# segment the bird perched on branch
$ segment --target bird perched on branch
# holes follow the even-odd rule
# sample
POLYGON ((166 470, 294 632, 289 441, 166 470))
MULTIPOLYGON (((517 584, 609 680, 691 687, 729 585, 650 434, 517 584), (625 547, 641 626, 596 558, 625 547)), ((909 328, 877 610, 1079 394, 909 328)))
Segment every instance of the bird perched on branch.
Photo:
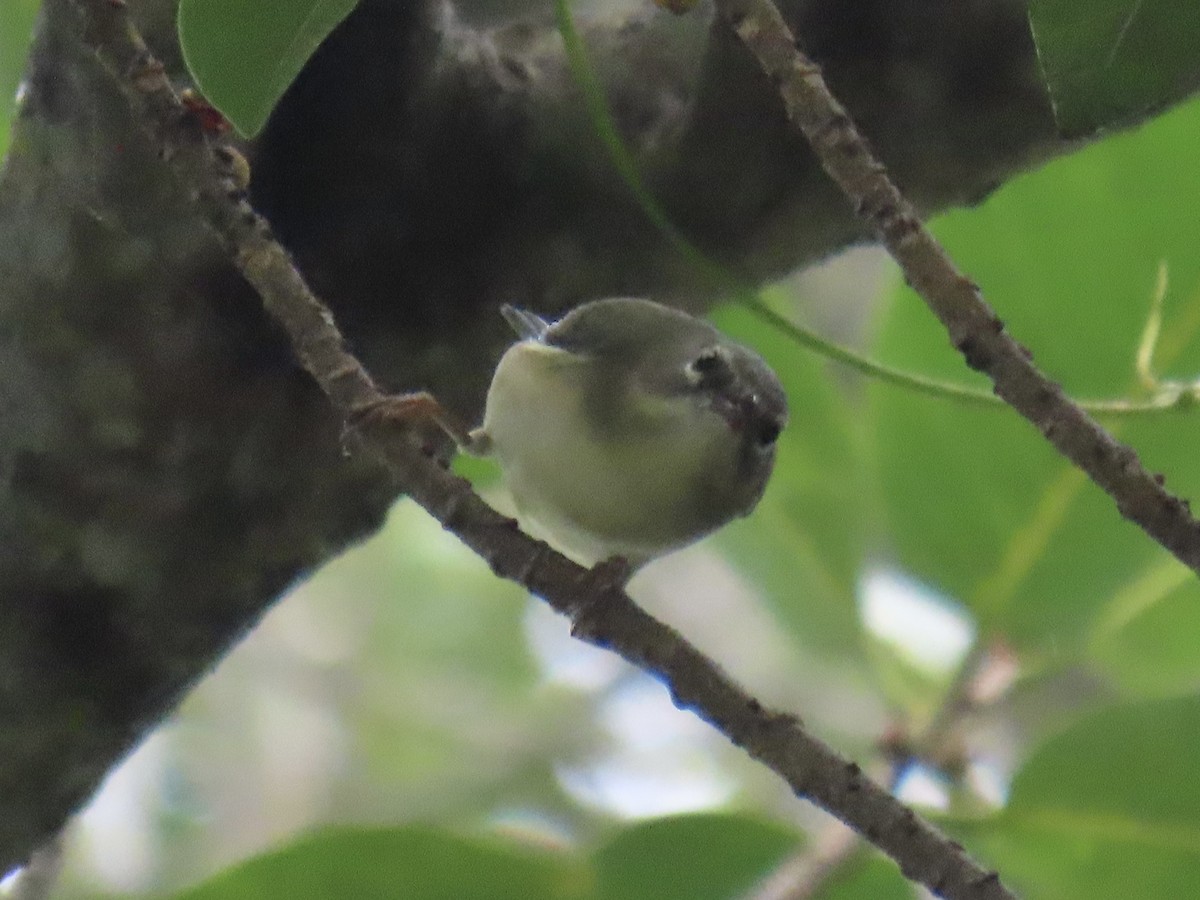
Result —
POLYGON ((584 303, 553 323, 510 305, 501 310, 520 338, 502 356, 493 375, 481 427, 467 431, 426 395, 410 395, 416 403, 434 403, 424 410, 468 453, 495 458, 523 523, 584 565, 620 558, 631 572, 655 557, 693 542, 756 507, 774 466, 776 441, 787 420, 787 402, 777 376, 758 354, 726 337, 708 323, 676 309, 642 299, 614 298, 584 303))

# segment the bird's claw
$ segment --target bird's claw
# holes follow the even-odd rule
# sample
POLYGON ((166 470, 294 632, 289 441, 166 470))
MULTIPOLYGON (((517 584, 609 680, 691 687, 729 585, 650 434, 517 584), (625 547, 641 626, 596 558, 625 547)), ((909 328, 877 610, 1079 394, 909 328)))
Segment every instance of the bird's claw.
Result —
POLYGON ((348 417, 343 438, 352 433, 368 432, 386 428, 410 429, 421 438, 421 450, 431 457, 442 455, 446 448, 444 441, 437 440, 429 433, 434 429, 448 436, 459 446, 470 441, 470 432, 430 392, 421 391, 411 393, 387 395, 356 407, 348 417))
POLYGON ((593 583, 598 593, 604 594, 614 589, 623 590, 635 571, 635 567, 627 557, 619 555, 614 555, 598 562, 590 570, 593 583))
POLYGON ((571 633, 575 637, 595 643, 597 633, 595 627, 599 615, 607 600, 615 593, 622 592, 636 568, 624 556, 612 556, 593 565, 586 574, 582 594, 571 614, 572 624, 571 633))

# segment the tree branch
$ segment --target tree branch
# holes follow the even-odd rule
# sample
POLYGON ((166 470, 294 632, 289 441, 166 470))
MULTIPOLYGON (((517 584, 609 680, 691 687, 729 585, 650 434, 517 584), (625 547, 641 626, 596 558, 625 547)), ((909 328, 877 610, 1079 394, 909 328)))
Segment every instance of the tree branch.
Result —
MULTIPOLYGON (((984 702, 993 702, 1011 682, 1001 674, 1001 691, 984 699, 979 696, 978 683, 988 671, 1003 673, 1006 654, 994 655, 989 641, 976 637, 931 716, 918 733, 910 737, 906 733, 907 725, 902 726, 898 742, 885 736, 878 742, 885 758, 871 768, 872 777, 894 790, 899 776, 916 760, 946 771, 948 759, 962 752, 956 744, 957 733, 964 719, 978 712, 984 702)), ((858 837, 836 823, 818 833, 813 843, 785 860, 747 895, 743 900, 808 900, 819 895, 831 880, 844 873, 861 854, 862 843, 858 837)))
MULTIPOLYGON (((804 731, 796 717, 766 709, 680 635, 638 608, 601 567, 588 571, 519 531, 514 522, 489 508, 464 480, 447 472, 422 452, 406 432, 372 430, 361 437, 366 448, 383 456, 404 489, 424 508, 489 563, 498 575, 519 582, 571 619, 575 636, 613 651, 666 683, 676 705, 692 710, 784 778, 793 789, 842 819, 899 863, 904 874, 943 896, 954 898, 1011 898, 994 873, 981 869, 965 852, 864 776, 859 768, 804 731)), ((345 420, 383 398, 370 377, 347 350, 331 315, 308 289, 264 221, 252 211, 203 132, 184 111, 163 72, 134 30, 121 0, 71 0, 84 19, 86 39, 115 78, 163 159, 194 197, 196 205, 268 308, 288 332, 298 356, 345 420)))
POLYGON ((1133 522, 1195 572, 1200 573, 1200 524, 1191 516, 1187 502, 1164 490, 1164 477, 1147 472, 1132 449, 1117 441, 1035 366, 1030 352, 1006 332, 1002 322, 984 299, 978 285, 962 274, 919 218, 912 204, 899 192, 846 111, 828 89, 818 66, 797 48, 796 39, 771 0, 716 0, 718 10, 778 87, 790 120, 801 130, 819 156, 826 173, 840 186, 863 221, 868 223, 903 269, 905 276, 945 327, 950 339, 970 367, 989 376, 998 395, 1039 430, 1049 442, 1115 500, 1121 515, 1133 522))

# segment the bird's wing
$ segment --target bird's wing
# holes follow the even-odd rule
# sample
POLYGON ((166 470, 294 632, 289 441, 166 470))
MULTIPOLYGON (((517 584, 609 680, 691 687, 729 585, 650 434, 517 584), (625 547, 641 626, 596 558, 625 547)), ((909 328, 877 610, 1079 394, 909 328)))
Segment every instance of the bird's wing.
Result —
POLYGON ((503 304, 500 309, 501 314, 516 333, 520 339, 542 341, 550 326, 548 322, 535 314, 508 304, 503 304))

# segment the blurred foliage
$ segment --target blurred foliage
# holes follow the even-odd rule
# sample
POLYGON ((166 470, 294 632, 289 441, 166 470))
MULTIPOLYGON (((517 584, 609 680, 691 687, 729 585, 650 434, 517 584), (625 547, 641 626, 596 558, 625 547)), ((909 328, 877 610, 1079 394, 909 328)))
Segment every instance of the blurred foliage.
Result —
POLYGON ((1192 75, 1200 46, 1200 5, 1191 0, 1029 0, 1030 22, 1060 129, 1066 137, 1088 136, 1119 123, 1131 121, 1163 106, 1163 97, 1170 97, 1192 75))
MULTIPOLYGON (((1150 306, 1158 264, 1166 262, 1172 284, 1165 302, 1165 332, 1156 359, 1167 375, 1188 376, 1200 367, 1200 256, 1195 251, 1200 172, 1193 164, 1200 134, 1200 105, 1193 102, 1134 134, 1116 137, 1011 183, 979 210, 955 212, 938 221, 935 230, 959 265, 981 285, 1010 331, 1030 349, 1039 365, 1076 397, 1125 396, 1138 392, 1133 359, 1150 306)), ((1089 637, 1132 582, 1165 565, 1166 553, 1119 516, 1113 504, 1010 410, 964 409, 885 386, 872 386, 870 410, 889 538, 906 569, 966 603, 986 630, 1002 634, 1027 654, 1073 662, 1086 652, 1089 637)), ((876 343, 877 354, 897 365, 983 384, 969 372, 918 298, 903 288, 882 317, 876 343)), ((1145 464, 1186 497, 1200 495, 1200 470, 1193 464, 1193 447, 1200 443, 1200 417, 1188 410, 1113 420, 1109 426, 1138 450, 1145 464)), ((1193 666, 1181 661, 1176 686, 1185 687, 1200 675, 1200 657, 1192 653, 1193 666)), ((1178 589, 1162 599, 1200 611, 1195 589, 1178 589)))
POLYGON ((1200 783, 1194 775, 1195 749, 1200 738, 1200 698, 1187 696, 1108 708, 1082 721, 1039 747, 1015 778, 1009 803, 991 822, 962 826, 960 838, 986 851, 1024 897, 1060 900, 1094 900, 1098 898, 1179 898, 1200 896, 1200 783))
POLYGON ((744 816, 696 815, 665 818, 629 826, 599 849, 593 856, 597 882, 596 899, 603 900, 716 900, 740 896, 751 888, 762 874, 796 848, 800 836, 780 826, 744 816))
POLYGON ((448 831, 419 827, 365 830, 327 830, 223 872, 205 885, 179 893, 176 900, 271 900, 275 898, 362 898, 432 897, 463 900, 723 900, 750 888, 762 871, 783 857, 795 844, 797 836, 780 827, 746 817, 723 815, 670 817, 630 828, 599 848, 590 859, 569 851, 538 848, 527 842, 465 837, 448 831))
POLYGON ((750 520, 732 524, 718 538, 738 565, 752 574, 773 608, 796 639, 809 645, 812 651, 840 658, 850 654, 857 663, 862 650, 854 595, 864 562, 871 493, 867 488, 863 419, 854 415, 846 397, 830 379, 823 360, 799 352, 786 336, 771 330, 744 308, 732 306, 720 310, 714 320, 725 332, 755 347, 779 374, 795 411, 780 447, 770 489, 750 520))
MULTIPOLYGON (((985 634, 1005 639, 1040 679, 1082 668, 1104 677, 1102 699, 1172 694, 1176 699, 1101 707, 1089 718, 1037 748, 1014 776, 1010 801, 997 815, 960 828, 963 842, 983 853, 1029 897, 1100 898, 1193 896, 1200 885, 1200 838, 1187 760, 1198 725, 1195 690, 1200 681, 1200 594, 1193 576, 1119 516, 1111 501, 1052 451, 1033 429, 1011 412, 966 409, 873 384, 869 409, 884 503, 887 541, 907 570, 960 599, 975 613, 985 634)), ((1164 262, 1171 277, 1156 362, 1166 377, 1193 378, 1200 364, 1200 260, 1195 247, 1200 174, 1190 162, 1200 146, 1200 103, 1193 102, 1134 134, 1116 137, 1009 184, 979 210, 950 214, 934 228, 960 266, 982 286, 1011 332, 1029 347, 1038 363, 1076 397, 1119 396, 1138 392, 1133 361, 1153 295, 1157 267, 1164 262)), ((1110 427, 1182 496, 1200 496, 1194 448, 1200 441, 1200 414, 1189 410, 1113 420, 1110 427)), ((975 382, 919 300, 902 286, 881 319, 875 349, 890 363, 975 382)), ((1065 719, 1047 726, 1052 733, 1098 701, 1081 697, 1065 719)))
POLYGON ((831 874, 825 887, 818 893, 820 900, 912 900, 915 896, 913 888, 890 861, 878 856, 867 857, 862 855, 831 874))
POLYGON ((7 151, 11 118, 17 89, 23 69, 34 20, 40 0, 5 0, 0 6, 0 161, 7 151))
POLYGON ((292 900, 299 897, 328 900, 352 897, 361 900, 408 897, 440 897, 467 900, 572 900, 585 897, 589 876, 586 870, 572 865, 565 855, 512 846, 493 840, 464 838, 426 828, 413 827, 397 829, 357 830, 324 830, 286 847, 230 869, 203 886, 180 893, 177 900, 292 900))

